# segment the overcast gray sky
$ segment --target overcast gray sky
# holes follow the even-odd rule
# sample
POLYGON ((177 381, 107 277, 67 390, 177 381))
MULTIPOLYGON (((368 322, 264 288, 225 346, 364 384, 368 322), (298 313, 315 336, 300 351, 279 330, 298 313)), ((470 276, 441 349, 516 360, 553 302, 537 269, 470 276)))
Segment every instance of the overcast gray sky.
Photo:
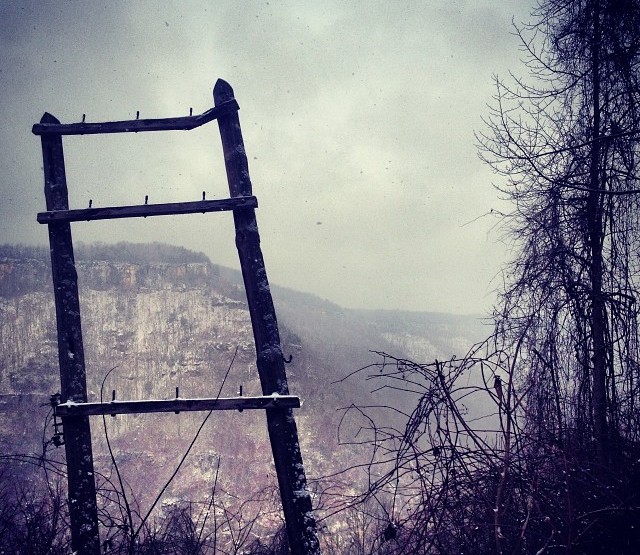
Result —
MULTIPOLYGON (((2 91, 0 137, 0 242, 46 243, 46 227, 36 224, 36 212, 44 210, 40 140, 31 134, 31 127, 47 110, 64 122, 113 120, 139 117, 166 117, 203 112, 212 106, 211 90, 218 76, 230 82, 236 93, 255 195, 259 198, 258 220, 270 282, 317 294, 344 306, 472 313, 490 311, 506 252, 492 218, 478 218, 500 204, 492 184, 496 177, 478 159, 473 138, 493 93, 492 74, 520 70, 518 45, 510 24, 528 17, 527 2, 490 0, 374 1, 182 1, 0 1, 0 86, 2 91)), ((64 138, 71 207, 142 203, 146 194, 152 202, 184 201, 228 196, 217 125, 213 123, 194 131, 64 138)), ((79 241, 163 241, 205 252, 216 263, 237 266, 230 213, 73 224, 74 238, 79 241)))

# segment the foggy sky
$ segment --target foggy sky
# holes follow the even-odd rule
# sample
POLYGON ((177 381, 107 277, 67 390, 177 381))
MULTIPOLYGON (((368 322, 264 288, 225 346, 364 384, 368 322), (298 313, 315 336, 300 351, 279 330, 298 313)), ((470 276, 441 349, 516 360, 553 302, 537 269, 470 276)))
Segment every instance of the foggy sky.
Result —
MULTIPOLYGON (((215 80, 222 77, 234 86, 255 195, 260 203, 257 215, 270 282, 311 292, 344 306, 469 313, 490 311, 506 251, 495 219, 479 217, 500 205, 492 184, 497 178, 478 160, 473 133, 481 129, 493 91, 492 74, 520 71, 518 46, 510 22, 525 19, 529 10, 518 1, 279 1, 92 2, 0 0, 0 86, 2 90, 0 138, 0 242, 47 244, 46 226, 37 225, 36 213, 44 210, 41 141, 30 130, 46 110, 65 122, 127 119, 176 116, 210 109, 215 80)), ((71 207, 141 204, 147 194, 151 203, 198 200, 205 190, 209 199, 228 197, 217 124, 212 123, 193 131, 64 138, 71 207)), ((204 252, 216 263, 238 267, 230 213, 72 224, 75 241, 164 241, 204 252)))

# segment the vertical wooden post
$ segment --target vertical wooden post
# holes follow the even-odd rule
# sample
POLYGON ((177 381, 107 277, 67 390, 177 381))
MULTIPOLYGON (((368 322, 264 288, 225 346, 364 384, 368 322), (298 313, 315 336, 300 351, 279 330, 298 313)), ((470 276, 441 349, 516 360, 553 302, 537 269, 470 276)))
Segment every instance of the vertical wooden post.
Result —
MULTIPOLYGON (((87 402, 86 379, 77 280, 73 250, 70 223, 50 223, 48 227, 57 324, 59 360, 61 383, 61 401, 87 402)), ((68 477, 68 492, 72 550, 79 555, 100 555, 95 483, 89 417, 62 417, 68 477)), ((68 197, 61 135, 44 135, 40 138, 42 143, 46 206, 48 211, 68 209, 68 197)), ((52 114, 45 113, 40 123, 60 123, 52 114)))
MULTIPOLYGON (((285 395, 289 394, 276 316, 267 278, 254 208, 234 210, 234 220, 236 231, 236 240, 256 345, 257 366, 264 395, 278 394, 285 395)), ((295 420, 291 409, 268 409, 266 413, 268 430, 276 469, 290 546, 292 555, 319 555, 320 551, 312 509, 311 499, 307 487, 295 420)), ((238 114, 234 112, 218 118, 229 188, 231 197, 252 195, 252 189, 238 114)), ((215 106, 234 98, 233 88, 226 82, 219 79, 215 85, 213 95, 215 106)))

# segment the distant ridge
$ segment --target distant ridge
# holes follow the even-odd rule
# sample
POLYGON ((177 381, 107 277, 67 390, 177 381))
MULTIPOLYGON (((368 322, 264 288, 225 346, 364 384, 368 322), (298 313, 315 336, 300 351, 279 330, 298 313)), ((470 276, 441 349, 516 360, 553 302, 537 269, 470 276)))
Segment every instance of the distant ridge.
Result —
MULTIPOLYGON (((74 254, 77 261, 106 261, 134 263, 211 263, 205 254, 181 247, 158 242, 145 243, 120 242, 113 244, 98 242, 89 244, 80 242, 74 245, 74 254)), ((49 248, 43 246, 1 244, 0 249, 0 259, 5 258, 24 259, 49 260, 49 248)))
MULTIPOLYGON (((158 242, 147 243, 121 242, 111 244, 102 242, 88 243, 78 242, 73 249, 77 263, 105 261, 135 264, 188 264, 197 263, 206 264, 216 268, 216 274, 231 285, 243 288, 242 274, 239 270, 214 263, 203 253, 190 250, 184 247, 158 242)), ((477 314, 456 314, 440 312, 366 308, 345 308, 329 300, 314 294, 293 289, 270 282, 270 287, 275 298, 281 299, 286 297, 288 301, 316 307, 323 306, 334 311, 344 311, 381 322, 391 322, 400 319, 412 326, 419 325, 427 318, 431 321, 454 324, 461 321, 482 320, 484 316, 477 314)), ((0 259, 28 259, 49 262, 49 248, 41 245, 0 244, 0 259)))

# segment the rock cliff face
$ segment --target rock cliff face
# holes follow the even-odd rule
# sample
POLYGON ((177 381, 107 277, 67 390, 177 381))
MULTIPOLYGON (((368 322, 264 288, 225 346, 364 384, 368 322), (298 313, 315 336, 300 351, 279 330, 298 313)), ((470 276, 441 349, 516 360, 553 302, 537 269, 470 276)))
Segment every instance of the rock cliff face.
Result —
MULTIPOLYGON (((241 384, 246 395, 260 395, 251 325, 238 273, 211 264, 199 255, 169 248, 123 246, 121 259, 110 249, 104 257, 97 248, 79 249, 77 256, 89 400, 111 399, 113 390, 120 400, 173 398, 178 387, 181 397, 235 396, 241 384), (158 256, 141 255, 147 248, 161 251, 158 256)), ((481 337, 482 329, 469 318, 345 310, 314 297, 273 287, 284 353, 294 357, 287 369, 291 392, 303 398, 303 407, 296 411, 307 475, 312 478, 352 464, 355 451, 338 447, 339 408, 354 402, 374 403, 362 381, 334 382, 376 358, 368 349, 385 350, 398 355, 425 359, 451 356, 481 337)), ((38 453, 54 431, 47 417, 49 396, 59 390, 55 317, 48 254, 44 250, 0 248, 0 447, 3 453, 38 453)), ((208 420, 184 467, 166 497, 198 500, 210 490, 219 456, 221 486, 238 497, 275 484, 264 416, 259 410, 229 413, 214 412, 208 420)), ((98 483, 107 488, 112 470, 105 439, 105 429, 127 481, 141 504, 149 503, 175 468, 206 414, 186 413, 91 418, 98 483)), ((47 456, 63 458, 62 450, 48 447, 47 456)))

